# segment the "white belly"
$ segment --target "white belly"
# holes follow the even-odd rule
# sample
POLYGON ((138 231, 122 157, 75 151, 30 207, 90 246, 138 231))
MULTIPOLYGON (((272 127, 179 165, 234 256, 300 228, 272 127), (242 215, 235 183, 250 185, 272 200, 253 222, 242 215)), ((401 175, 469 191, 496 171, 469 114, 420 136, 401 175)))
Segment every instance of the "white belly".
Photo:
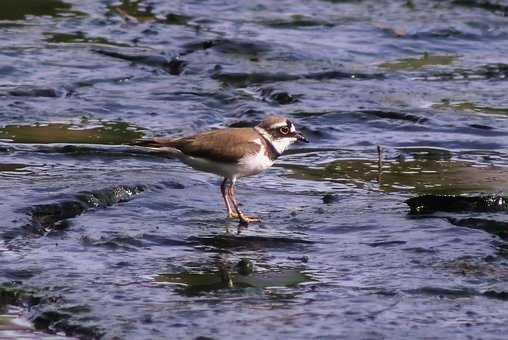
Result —
POLYGON ((262 172, 272 166, 273 161, 266 156, 263 149, 260 150, 262 151, 254 155, 250 155, 246 157, 242 158, 238 164, 239 164, 241 168, 241 174, 237 177, 249 176, 257 174, 262 172))
POLYGON ((254 155, 250 155, 241 159, 238 163, 227 163, 217 162, 201 158, 182 155, 179 157, 182 162, 197 170, 216 174, 220 176, 234 179, 246 176, 249 176, 257 174, 269 168, 274 162, 264 155, 264 151, 254 155))

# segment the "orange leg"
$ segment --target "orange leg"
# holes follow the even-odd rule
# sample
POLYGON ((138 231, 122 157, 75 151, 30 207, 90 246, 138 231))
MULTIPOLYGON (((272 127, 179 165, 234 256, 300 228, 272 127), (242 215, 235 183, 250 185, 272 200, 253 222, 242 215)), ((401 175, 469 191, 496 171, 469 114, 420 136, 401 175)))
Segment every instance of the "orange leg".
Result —
POLYGON ((228 178, 224 178, 224 180, 221 185, 221 193, 223 197, 227 212, 229 218, 238 218, 238 216, 233 210, 230 203, 229 198, 228 178))
POLYGON ((236 211, 237 216, 239 219, 241 224, 247 225, 247 224, 255 222, 259 222, 260 220, 256 218, 253 218, 246 216, 240 211, 238 203, 236 199, 234 186, 234 182, 233 180, 227 190, 228 192, 228 196, 230 199, 236 211))

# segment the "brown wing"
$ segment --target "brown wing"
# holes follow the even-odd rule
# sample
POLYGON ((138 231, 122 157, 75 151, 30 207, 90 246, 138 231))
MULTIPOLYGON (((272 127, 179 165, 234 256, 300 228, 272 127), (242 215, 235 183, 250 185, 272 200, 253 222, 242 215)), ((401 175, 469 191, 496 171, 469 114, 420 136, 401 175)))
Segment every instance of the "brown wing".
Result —
POLYGON ((174 140, 166 138, 157 138, 149 140, 142 140, 135 144, 139 146, 153 147, 157 148, 168 147, 174 148, 189 156, 206 158, 221 162, 230 163, 236 163, 247 154, 254 154, 260 151, 261 146, 253 141, 260 138, 259 134, 252 128, 226 128, 203 133, 190 137, 174 140))
POLYGON ((162 138, 144 139, 140 139, 136 140, 132 143, 129 144, 135 146, 149 147, 156 148, 169 147, 173 147, 172 144, 176 141, 173 139, 168 138, 164 138, 160 137, 162 138))

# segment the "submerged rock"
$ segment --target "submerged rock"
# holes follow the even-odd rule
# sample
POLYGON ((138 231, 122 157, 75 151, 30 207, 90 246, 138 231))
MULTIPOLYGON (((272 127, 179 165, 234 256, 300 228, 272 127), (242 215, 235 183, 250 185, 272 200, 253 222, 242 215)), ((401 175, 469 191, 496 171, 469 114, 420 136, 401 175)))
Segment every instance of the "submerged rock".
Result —
POLYGON ((259 236, 255 235, 245 236, 221 235, 217 235, 213 236, 191 236, 186 240, 192 244, 195 244, 213 247, 219 249, 227 249, 244 248, 251 249, 274 248, 301 246, 307 244, 313 244, 312 241, 302 239, 285 237, 265 236, 259 236))
POLYGON ((0 96, 7 95, 18 97, 43 97, 56 98, 62 96, 63 92, 51 87, 47 87, 31 85, 20 85, 16 86, 0 86, 0 96))
POLYGON ((289 268, 277 269, 261 272, 253 272, 248 275, 238 272, 234 272, 223 268, 218 270, 201 273, 177 273, 159 274, 153 280, 158 283, 166 283, 182 286, 177 291, 185 296, 193 296, 212 291, 229 288, 249 288, 264 289, 270 287, 293 287, 305 282, 309 282, 314 280, 307 274, 306 275, 304 268, 289 268))
POLYGON ((508 16, 508 6, 502 1, 476 0, 453 0, 452 4, 466 7, 475 8, 479 8, 487 10, 492 12, 498 14, 505 16, 508 16))
MULTIPOLYGON (((8 125, 0 128, 0 139, 8 140, 17 143, 49 144, 50 143, 73 143, 96 144, 105 144, 116 145, 130 142, 143 136, 141 129, 124 122, 114 121, 105 121, 101 122, 90 122, 83 124, 76 124, 54 123, 45 124, 25 125, 18 124, 8 125)), ((68 146, 68 148, 79 148, 76 146, 68 146)))
POLYGON ((423 123, 428 121, 428 118, 412 114, 405 113, 392 111, 372 110, 363 110, 358 112, 368 115, 378 117, 384 119, 389 119, 406 121, 414 123, 423 123))
POLYGON ((275 73, 261 72, 246 73, 242 72, 212 72, 211 77, 225 84, 240 87, 244 87, 253 84, 260 84, 274 82, 280 82, 302 80, 306 79, 313 80, 324 80, 347 79, 369 80, 374 79, 384 79, 384 74, 352 73, 342 71, 333 70, 320 72, 297 74, 292 74, 280 72, 275 73))
POLYGON ((457 58, 456 56, 440 55, 433 55, 426 53, 422 57, 418 58, 405 58, 392 62, 386 62, 379 65, 382 69, 383 68, 393 71, 410 70, 415 70, 420 68, 438 65, 440 66, 447 65, 451 65, 457 58))
MULTIPOLYGON (((61 298, 52 296, 44 295, 34 290, 26 290, 19 288, 13 284, 0 284, 0 310, 4 310, 8 306, 19 306, 30 311, 30 318, 35 329, 51 333, 62 332, 67 336, 71 336, 82 339, 97 339, 103 336, 104 333, 97 327, 82 324, 69 320, 74 315, 87 310, 79 306, 59 308, 56 308, 61 304, 55 304, 56 301, 62 302, 61 298)), ((5 330, 2 323, 6 320, 0 320, 0 331, 5 330)), ((1 333, 0 338, 4 338, 5 333, 1 333)), ((29 332, 29 335, 35 336, 37 334, 29 332)), ((12 339, 17 338, 13 334, 12 339)), ((17 331, 24 329, 16 328, 17 331)))
POLYGON ((56 17, 65 15, 67 16, 78 15, 81 13, 72 9, 72 5, 60 0, 47 0, 43 2, 30 0, 14 1, 4 1, 6 0, 0 2, 0 20, 25 20, 29 16, 47 16, 56 17))
POLYGON ((65 229, 67 226, 65 220, 79 215, 92 208, 104 208, 120 202, 128 201, 134 196, 144 191, 146 188, 140 185, 130 186, 121 185, 110 188, 94 191, 78 193, 74 198, 60 202, 48 204, 37 205, 28 210, 31 217, 31 224, 26 226, 26 228, 36 233, 43 233, 49 230, 65 229))
POLYGON ((322 197, 323 204, 331 204, 336 202, 339 201, 339 197, 340 196, 328 193, 322 197))
POLYGON ((2 284, 0 287, 0 309, 4 308, 7 305, 25 305, 32 306, 38 304, 41 300, 41 298, 32 292, 22 290, 11 284, 2 284))
POLYGON ((292 95, 287 92, 283 91, 278 91, 271 87, 260 88, 259 91, 261 96, 264 101, 271 103, 275 103, 281 105, 285 105, 294 103, 299 101, 299 98, 303 95, 292 95))
POLYGON ((254 270, 254 264, 251 260, 244 258, 237 263, 236 268, 239 274, 242 275, 247 275, 251 274, 254 270))
POLYGON ((508 211, 508 198, 504 196, 497 196, 493 195, 485 196, 475 196, 445 195, 424 195, 422 196, 414 197, 406 201, 410 208, 410 214, 426 214, 440 211, 445 212, 491 212, 508 211))
POLYGON ((203 50, 213 49, 224 54, 234 54, 241 55, 256 56, 267 52, 271 50, 271 46, 267 43, 262 41, 231 39, 210 39, 212 40, 199 41, 188 43, 183 45, 184 51, 181 53, 184 55, 192 53, 196 51, 203 50))
POLYGON ((136 53, 126 53, 113 50, 99 49, 95 49, 94 52, 107 56, 132 62, 152 66, 160 67, 168 73, 172 75, 178 75, 182 73, 184 69, 187 64, 187 62, 177 57, 171 58, 169 59, 163 56, 159 55, 136 53))
POLYGON ((448 72, 440 72, 422 75, 421 77, 416 77, 415 79, 425 80, 430 81, 450 81, 461 80, 459 81, 468 80, 486 80, 484 79, 493 80, 505 80, 508 76, 508 64, 500 63, 492 63, 490 64, 482 65, 474 69, 456 69, 452 71, 448 72))
POLYGON ((508 189, 507 172, 506 167, 496 166, 477 166, 469 161, 452 159, 452 153, 445 149, 417 148, 399 148, 400 153, 396 158, 384 158, 380 168, 379 160, 373 157, 369 159, 341 159, 311 167, 302 165, 284 164, 283 166, 291 170, 289 177, 310 180, 339 182, 359 186, 367 186, 373 183, 379 183, 379 190, 386 192, 413 192, 421 197, 448 197, 453 194, 457 201, 461 194, 482 192, 493 193, 508 189))
POLYGON ((458 218, 448 217, 447 219, 451 224, 462 227, 466 227, 468 228, 482 230, 486 232, 497 236, 504 240, 508 240, 508 222, 494 220, 482 218, 458 218))

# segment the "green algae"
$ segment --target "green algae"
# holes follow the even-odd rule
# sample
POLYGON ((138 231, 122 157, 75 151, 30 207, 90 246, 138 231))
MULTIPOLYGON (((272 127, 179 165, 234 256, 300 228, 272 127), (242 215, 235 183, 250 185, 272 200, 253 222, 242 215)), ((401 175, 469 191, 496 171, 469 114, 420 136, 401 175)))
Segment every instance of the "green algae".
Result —
POLYGON ((24 168, 28 165, 23 164, 11 163, 0 163, 0 172, 10 172, 19 170, 24 168))
POLYGON ((334 25, 333 23, 310 16, 303 14, 292 14, 286 17, 284 17, 262 21, 263 24, 270 27, 284 29, 288 28, 290 29, 304 27, 314 27, 318 26, 329 27, 333 27, 334 25))
POLYGON ((212 272, 200 273, 187 273, 165 274, 159 274, 153 280, 158 283, 166 283, 179 285, 183 288, 182 293, 187 295, 228 288, 255 288, 262 289, 272 287, 291 287, 306 282, 312 281, 309 275, 298 269, 283 269, 274 271, 260 272, 255 272, 248 275, 221 270, 212 272))
POLYGON ((384 192, 409 192, 421 194, 456 194, 474 192, 497 192, 501 190, 508 190, 508 169, 500 167, 487 166, 478 166, 471 162, 452 159, 452 154, 444 150, 422 149, 406 149, 405 152, 410 152, 410 158, 407 159, 403 156, 390 160, 384 161, 380 171, 377 160, 367 159, 340 159, 315 167, 309 167, 297 165, 283 165, 291 171, 288 177, 310 180, 338 182, 358 187, 364 187, 368 185, 374 185, 384 192))
POLYGON ((128 1, 124 0, 118 4, 110 5, 107 15, 111 16, 118 15, 126 21, 134 23, 152 22, 154 21, 171 25, 187 25, 189 18, 183 15, 172 13, 165 15, 157 15, 153 12, 153 8, 150 4, 146 4, 142 1, 128 1))
POLYGON ((422 68, 428 66, 442 66, 451 65, 457 58, 457 56, 441 55, 437 55, 426 53, 424 53, 422 57, 418 58, 406 58, 400 59, 396 61, 390 62, 386 62, 379 65, 379 67, 393 71, 410 70, 414 70, 422 68))
POLYGON ((80 31, 75 32, 66 33, 60 32, 50 32, 44 33, 45 39, 47 42, 54 43, 63 43, 67 44, 78 43, 84 43, 105 45, 120 46, 125 47, 130 45, 112 42, 105 38, 101 37, 91 37, 80 31))
POLYGON ((441 103, 433 105, 434 108, 441 109, 451 109, 456 111, 465 112, 474 112, 486 114, 501 115, 508 116, 508 108, 498 107, 494 107, 476 104, 471 102, 451 102, 448 100, 443 100, 441 103))
POLYGON ((84 15, 84 13, 71 10, 72 6, 70 4, 57 0, 47 0, 43 1, 37 0, 2 0, 0 3, 0 20, 24 20, 28 15, 37 16, 50 16, 55 17, 63 15, 84 15))
POLYGON ((94 126, 88 125, 74 125, 63 123, 55 123, 31 125, 8 125, 0 129, 0 139, 5 139, 17 143, 49 144, 50 143, 72 143, 95 144, 106 144, 115 145, 128 143, 143 136, 143 133, 136 127, 124 122, 101 122, 94 126))

